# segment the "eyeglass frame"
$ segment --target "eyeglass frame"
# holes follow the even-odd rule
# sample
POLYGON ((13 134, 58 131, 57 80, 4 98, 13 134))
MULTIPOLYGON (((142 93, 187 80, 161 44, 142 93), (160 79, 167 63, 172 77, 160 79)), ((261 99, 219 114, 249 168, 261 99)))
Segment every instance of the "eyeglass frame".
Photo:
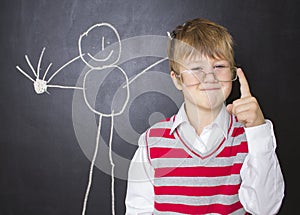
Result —
POLYGON ((188 85, 184 84, 183 80, 182 79, 182 73, 189 72, 193 73, 193 71, 191 69, 185 70, 181 72, 179 73, 181 74, 177 74, 174 70, 175 74, 175 77, 180 79, 181 83, 185 86, 187 87, 191 86, 198 85, 204 81, 206 77, 206 75, 213 74, 215 80, 219 82, 232 82, 236 81, 238 77, 237 74, 237 67, 235 66, 232 67, 228 66, 227 67, 227 68, 230 67, 230 68, 234 75, 234 78, 232 80, 226 81, 219 80, 216 75, 215 72, 204 72, 203 70, 199 71, 200 74, 204 74, 203 78, 201 79, 203 80, 199 80, 198 78, 199 83, 195 84, 188 85))

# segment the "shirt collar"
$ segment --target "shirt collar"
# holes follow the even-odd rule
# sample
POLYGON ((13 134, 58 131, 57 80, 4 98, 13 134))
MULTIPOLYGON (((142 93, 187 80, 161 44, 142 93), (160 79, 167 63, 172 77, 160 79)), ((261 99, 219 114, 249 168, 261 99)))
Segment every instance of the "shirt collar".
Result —
MULTIPOLYGON (((226 136, 227 138, 228 129, 229 127, 230 115, 226 110, 226 108, 224 104, 223 104, 221 109, 218 115, 214 121, 209 125, 206 127, 211 127, 211 129, 214 125, 219 127, 221 130, 225 138, 226 136)), ((173 133, 178 126, 183 123, 189 123, 188 118, 185 111, 184 104, 185 103, 183 103, 180 108, 177 114, 176 114, 174 122, 171 128, 170 134, 171 133, 173 133)))

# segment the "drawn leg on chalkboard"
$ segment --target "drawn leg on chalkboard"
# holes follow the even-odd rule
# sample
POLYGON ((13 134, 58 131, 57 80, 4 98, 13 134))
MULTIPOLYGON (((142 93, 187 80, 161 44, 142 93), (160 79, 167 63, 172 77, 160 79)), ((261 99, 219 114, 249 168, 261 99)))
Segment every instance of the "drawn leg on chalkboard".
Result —
POLYGON ((40 72, 41 64, 43 56, 45 50, 44 46, 40 55, 36 70, 34 68, 28 56, 26 54, 25 57, 27 63, 32 71, 34 76, 35 76, 35 79, 34 79, 18 66, 16 66, 17 70, 19 71, 26 77, 33 82, 34 88, 34 89, 37 94, 48 93, 47 88, 54 88, 73 89, 78 89, 83 90, 83 88, 79 87, 70 86, 56 85, 49 85, 50 81, 64 68, 76 60, 81 58, 81 56, 78 56, 72 59, 62 66, 56 71, 53 74, 48 80, 45 80, 48 72, 50 68, 52 65, 52 63, 49 64, 42 78, 40 76, 40 72))

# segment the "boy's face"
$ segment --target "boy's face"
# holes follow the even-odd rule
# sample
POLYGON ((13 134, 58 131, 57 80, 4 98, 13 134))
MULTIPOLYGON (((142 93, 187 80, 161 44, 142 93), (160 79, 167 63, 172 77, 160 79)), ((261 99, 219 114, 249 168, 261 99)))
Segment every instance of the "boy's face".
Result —
POLYGON ((225 75, 227 74, 226 68, 230 71, 230 65, 228 61, 220 59, 214 59, 203 56, 197 56, 199 57, 190 58, 186 59, 181 62, 180 71, 180 75, 176 77, 176 73, 172 71, 171 76, 173 80, 176 87, 180 90, 182 90, 184 98, 186 105, 191 105, 196 106, 204 110, 212 110, 219 109, 230 94, 232 87, 232 82, 230 81, 223 82, 217 80, 226 80, 229 78, 225 75), (218 71, 226 71, 221 73, 218 71))

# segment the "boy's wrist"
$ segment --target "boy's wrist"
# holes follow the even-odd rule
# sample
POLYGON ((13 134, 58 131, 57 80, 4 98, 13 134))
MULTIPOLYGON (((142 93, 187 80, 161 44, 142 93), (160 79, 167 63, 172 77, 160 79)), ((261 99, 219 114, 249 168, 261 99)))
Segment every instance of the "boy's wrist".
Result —
POLYGON ((245 128, 246 138, 247 136, 249 154, 256 155, 263 155, 275 150, 276 145, 272 122, 269 120, 265 120, 265 123, 257 126, 245 128))

